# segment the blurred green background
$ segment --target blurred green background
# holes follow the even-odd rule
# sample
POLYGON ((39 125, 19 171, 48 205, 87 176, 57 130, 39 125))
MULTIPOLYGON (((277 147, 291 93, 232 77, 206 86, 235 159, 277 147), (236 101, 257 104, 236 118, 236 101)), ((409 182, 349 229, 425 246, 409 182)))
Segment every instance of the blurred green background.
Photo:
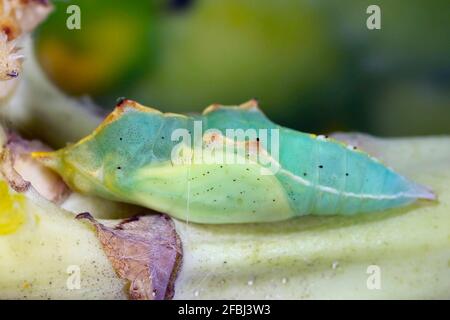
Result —
POLYGON ((276 122, 307 132, 325 133, 338 130, 366 132, 382 136, 396 136, 442 134, 450 134, 450 0, 387 0, 383 1, 367 0, 171 0, 75 0, 71 1, 54 1, 56 9, 36 34, 38 57, 47 74, 61 89, 74 96, 88 95, 101 105, 112 109, 118 97, 127 97, 164 111, 181 112, 199 112, 212 103, 237 104, 256 97, 265 113, 276 122), (366 7, 374 3, 381 7, 381 30, 368 30, 366 7), (72 3, 81 7, 81 30, 66 29, 67 8, 72 3))

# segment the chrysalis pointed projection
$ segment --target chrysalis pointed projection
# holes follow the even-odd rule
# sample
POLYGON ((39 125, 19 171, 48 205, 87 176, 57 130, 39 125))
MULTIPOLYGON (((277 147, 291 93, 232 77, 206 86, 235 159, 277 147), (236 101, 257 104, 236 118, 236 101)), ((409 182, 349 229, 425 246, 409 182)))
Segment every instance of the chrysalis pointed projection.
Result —
POLYGON ((277 221, 303 215, 350 215, 373 212, 410 204, 418 199, 435 200, 434 193, 396 173, 365 153, 326 137, 302 133, 273 124, 260 110, 254 100, 240 106, 230 107, 215 105, 208 107, 202 115, 188 116, 160 112, 140 105, 133 101, 124 100, 117 107, 91 135, 74 144, 55 152, 37 153, 33 155, 61 175, 72 188, 80 192, 140 205, 163 212, 182 220, 201 223, 241 223, 277 221))

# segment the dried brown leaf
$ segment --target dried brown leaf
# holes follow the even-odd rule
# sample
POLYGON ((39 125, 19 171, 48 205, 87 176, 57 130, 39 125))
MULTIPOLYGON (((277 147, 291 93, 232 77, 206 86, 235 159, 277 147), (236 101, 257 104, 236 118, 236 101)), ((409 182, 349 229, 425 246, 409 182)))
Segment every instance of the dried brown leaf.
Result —
POLYGON ((182 247, 173 222, 169 217, 160 214, 135 217, 124 221, 114 227, 108 227, 98 222, 88 213, 78 214, 77 219, 86 219, 92 223, 96 229, 98 237, 107 255, 118 275, 122 278, 130 281, 129 294, 132 300, 152 300, 171 299, 174 294, 174 284, 182 258, 182 247))

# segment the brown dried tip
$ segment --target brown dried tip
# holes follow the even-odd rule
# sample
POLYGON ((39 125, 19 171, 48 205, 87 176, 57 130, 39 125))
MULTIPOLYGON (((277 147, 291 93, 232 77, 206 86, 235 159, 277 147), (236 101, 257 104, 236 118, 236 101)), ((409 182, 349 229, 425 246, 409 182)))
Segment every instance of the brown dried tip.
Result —
POLYGON ((8 36, 8 40, 10 41, 15 39, 22 34, 32 31, 39 23, 45 19, 52 10, 52 6, 48 0, 0 0, 0 32, 3 31, 8 36))
MULTIPOLYGON (((51 4, 46 0, 0 0, 0 81, 10 80, 18 77, 20 73, 23 56, 18 53, 19 49, 14 41, 24 34, 30 32, 42 21, 43 21, 52 10, 51 4)), ((1 96, 7 95, 2 91, 1 96)), ((3 91, 11 88, 2 88, 3 91)))
POLYGON ((17 52, 19 50, 16 46, 15 41, 8 41, 6 34, 0 33, 0 81, 10 80, 18 77, 21 70, 21 66, 23 58, 23 56, 17 52))
POLYGON ((86 219, 92 223, 97 231, 97 235, 109 259, 118 275, 122 278, 130 281, 129 294, 132 300, 154 300, 171 299, 174 294, 174 285, 182 259, 182 247, 173 222, 169 217, 161 214, 135 217, 124 221, 112 228, 105 226, 97 221, 88 213, 78 214, 77 219, 86 219))

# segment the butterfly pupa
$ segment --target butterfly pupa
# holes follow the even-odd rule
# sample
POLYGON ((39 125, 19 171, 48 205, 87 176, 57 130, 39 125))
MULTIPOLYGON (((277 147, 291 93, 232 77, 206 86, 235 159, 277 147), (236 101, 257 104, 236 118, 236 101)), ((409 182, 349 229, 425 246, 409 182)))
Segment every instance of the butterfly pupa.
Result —
POLYGON ((254 223, 278 221, 304 215, 353 215, 380 211, 410 204, 419 199, 433 200, 436 196, 429 189, 405 178, 367 154, 332 139, 299 132, 273 123, 261 112, 254 100, 240 106, 228 107, 217 105, 210 106, 200 115, 188 116, 162 112, 142 106, 133 101, 123 100, 93 133, 75 144, 54 152, 36 153, 32 155, 61 175, 68 185, 79 192, 147 207, 186 221, 215 224, 224 223, 254 223))

